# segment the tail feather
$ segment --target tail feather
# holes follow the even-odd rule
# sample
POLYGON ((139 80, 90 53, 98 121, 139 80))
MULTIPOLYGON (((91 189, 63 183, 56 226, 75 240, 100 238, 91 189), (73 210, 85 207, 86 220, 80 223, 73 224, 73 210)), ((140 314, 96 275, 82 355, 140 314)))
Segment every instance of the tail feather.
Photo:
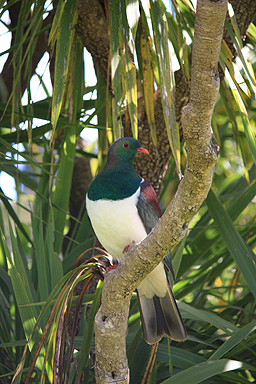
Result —
POLYGON ((165 334, 175 341, 185 341, 187 337, 187 333, 171 288, 169 285, 165 297, 159 297, 155 295, 151 298, 147 298, 145 295, 141 295, 138 289, 138 297, 140 308, 141 318, 144 337, 147 343, 153 344, 159 341, 165 334))
POLYGON ((172 291, 170 287, 168 287, 168 291, 166 296, 162 298, 157 298, 160 302, 162 313, 164 319, 163 323, 164 323, 165 334, 174 340, 179 341, 185 341, 187 338, 187 332, 185 327, 179 310, 175 299, 172 291))

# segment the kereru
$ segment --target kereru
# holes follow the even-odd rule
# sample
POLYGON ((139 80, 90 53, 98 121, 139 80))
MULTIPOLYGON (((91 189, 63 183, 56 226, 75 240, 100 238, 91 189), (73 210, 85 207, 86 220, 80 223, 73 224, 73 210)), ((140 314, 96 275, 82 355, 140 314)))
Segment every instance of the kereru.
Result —
MULTIPOLYGON (((149 154, 137 140, 129 137, 116 140, 109 148, 107 162, 101 173, 95 178, 88 191, 86 198, 86 208, 93 228, 101 244, 115 259, 120 260, 125 256, 123 251, 133 242, 138 243, 142 241, 157 223, 162 214, 155 191, 151 185, 137 174, 133 166, 133 160, 138 152, 149 154)), ((177 341, 183 341, 188 337, 166 274, 162 261, 140 284, 137 289, 143 331, 146 342, 150 344, 158 342, 164 334, 177 341)))

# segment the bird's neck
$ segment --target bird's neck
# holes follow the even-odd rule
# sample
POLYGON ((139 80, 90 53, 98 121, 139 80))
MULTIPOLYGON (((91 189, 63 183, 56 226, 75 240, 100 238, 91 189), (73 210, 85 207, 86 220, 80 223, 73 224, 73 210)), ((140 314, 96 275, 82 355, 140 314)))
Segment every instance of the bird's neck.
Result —
POLYGON ((88 194, 89 199, 94 200, 105 199, 114 200, 118 200, 123 199, 130 196, 136 192, 140 185, 142 179, 135 171, 132 164, 127 162, 119 162, 118 164, 108 163, 100 174, 99 174, 91 185, 88 194))

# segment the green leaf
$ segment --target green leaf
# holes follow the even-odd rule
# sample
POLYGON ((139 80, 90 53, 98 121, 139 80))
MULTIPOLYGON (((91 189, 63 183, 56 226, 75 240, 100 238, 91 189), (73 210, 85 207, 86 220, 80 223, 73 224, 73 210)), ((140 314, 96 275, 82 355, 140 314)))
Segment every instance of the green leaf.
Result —
POLYGON ((60 14, 61 20, 56 21, 57 29, 57 39, 56 56, 54 77, 54 81, 52 101, 52 108, 51 121, 54 131, 56 127, 64 100, 64 95, 68 85, 68 78, 70 74, 70 68, 72 64, 72 56, 71 54, 74 43, 75 30, 75 26, 77 18, 77 0, 68 0, 62 2, 65 4, 64 9, 60 14))
POLYGON ((253 159, 255 164, 256 164, 256 143, 255 136, 256 132, 255 131, 255 127, 252 127, 248 118, 247 114, 244 114, 241 110, 240 114, 242 119, 242 121, 244 128, 245 133, 253 159))
POLYGON ((249 37, 254 44, 255 46, 256 44, 256 27, 252 22, 250 25, 247 33, 249 37))
POLYGON ((120 27, 120 19, 119 0, 110 0, 109 3, 109 9, 110 31, 110 43, 111 65, 111 78, 113 91, 112 104, 113 124, 113 128, 114 138, 116 139, 121 137, 121 107, 123 99, 121 82, 122 76, 124 72, 123 64, 123 60, 121 59, 120 50, 121 41, 120 33, 121 35, 120 27))
POLYGON ((127 14, 125 11, 125 0, 124 2, 121 0, 121 20, 120 18, 121 40, 120 39, 121 47, 122 57, 124 72, 123 81, 123 88, 126 96, 128 109, 133 137, 137 139, 138 137, 138 131, 137 108, 137 82, 136 75, 137 73, 135 65, 132 58, 129 46, 129 32, 130 32, 127 18, 127 14))
POLYGON ((127 99, 127 102, 131 125, 133 136, 136 139, 138 139, 138 129, 137 106, 137 90, 136 69, 134 64, 131 60, 126 47, 124 58, 125 63, 124 65, 125 71, 125 75, 123 79, 124 87, 127 99))
MULTIPOLYGON (((2 163, 1 166, 1 170, 7 173, 22 184, 30 189, 34 191, 36 191, 38 187, 38 184, 36 180, 32 177, 31 177, 29 172, 20 170, 14 165, 18 165, 17 164, 17 160, 7 159, 9 160, 5 159, 6 165, 2 163)), ((27 164, 26 162, 22 163, 23 162, 18 162, 18 163, 27 164)))
POLYGON ((46 168, 40 163, 34 160, 24 152, 21 152, 12 147, 9 143, 0 137, 0 144, 1 144, 5 147, 13 154, 17 154, 18 156, 22 156, 26 161, 27 159, 28 164, 35 166, 38 169, 40 169, 50 174, 50 172, 46 170, 46 168))
POLYGON ((200 363, 192 367, 185 370, 174 375, 170 378, 161 383, 164 384, 183 384, 189 381, 190 384, 195 384, 200 383, 207 379, 222 373, 227 372, 234 370, 241 369, 245 370, 247 369, 256 370, 256 369, 248 364, 238 361, 226 359, 210 361, 200 363))
POLYGON ((130 378, 131 383, 136 383, 136 384, 141 382, 141 380, 139 380, 142 376, 146 368, 150 354, 150 352, 152 347, 146 343, 142 335, 141 330, 139 330, 140 336, 136 335, 135 343, 134 348, 133 355, 129 358, 130 378))
POLYGON ((168 24, 168 35, 174 49, 177 60, 178 60, 186 82, 188 87, 190 82, 190 63, 189 56, 190 50, 188 46, 184 32, 187 32, 191 39, 194 39, 190 31, 194 29, 194 11, 192 7, 190 2, 187 6, 191 10, 186 9, 186 7, 181 4, 178 7, 176 1, 172 0, 172 4, 174 12, 173 15, 166 11, 166 7, 165 7, 162 2, 162 6, 164 9, 168 24), (185 13, 187 15, 184 17, 185 13))
MULTIPOLYGON (((190 233, 187 239, 187 245, 191 250, 188 254, 184 254, 179 274, 183 274, 196 264, 199 258, 208 258, 208 256, 212 251, 215 244, 219 241, 221 234, 214 229, 216 224, 210 223, 211 217, 209 211, 208 213, 203 214, 201 218, 190 233), (215 235, 209 239, 208 232, 215 230, 215 235)), ((231 202, 228 208, 228 213, 232 220, 235 221, 255 196, 256 192, 256 181, 249 186, 244 177, 238 178, 235 174, 230 186, 223 191, 223 196, 232 196, 231 202)), ((255 180, 255 168, 254 166, 249 174, 251 180, 255 180)), ((186 290, 191 291, 190 286, 185 287, 186 290)), ((210 263, 214 261, 209 260, 210 263)), ((180 285, 182 281, 177 284, 180 285)))
POLYGON ((0 187, 0 198, 2 201, 7 211, 10 216, 14 221, 17 226, 23 234, 30 244, 32 244, 32 241, 29 236, 27 232, 22 224, 19 219, 11 204, 9 202, 2 189, 0 187))
POLYGON ((90 359, 90 351, 91 351, 94 334, 94 322, 95 316, 99 308, 102 289, 102 283, 103 282, 99 281, 94 297, 93 301, 85 327, 83 341, 82 340, 81 356, 79 361, 78 370, 78 374, 79 380, 80 380, 83 369, 87 369, 91 367, 89 367, 90 359))
MULTIPOLYGON (((66 254, 65 253, 65 257, 63 261, 63 267, 64 273, 67 273, 72 267, 75 263, 78 257, 86 250, 94 246, 95 244, 95 238, 93 237, 87 239, 78 245, 77 246, 76 241, 71 251, 66 254)), ((82 226, 80 226, 79 231, 81 227, 82 226)))
POLYGON ((111 0, 109 4, 110 26, 110 34, 111 40, 110 44, 111 60, 111 76, 114 95, 112 99, 113 125, 115 139, 121 136, 121 110, 125 93, 127 100, 127 104, 133 137, 137 138, 138 134, 137 107, 137 90, 136 69, 131 56, 131 52, 129 46, 129 28, 126 11, 126 0, 111 0))
POLYGON ((72 127, 66 131, 65 138, 63 144, 56 186, 53 197, 53 212, 54 216, 55 238, 54 250, 59 254, 60 253, 63 239, 63 233, 66 221, 66 215, 68 211, 69 198, 71 186, 75 151, 76 139, 76 127, 72 127))
POLYGON ((132 32, 133 38, 135 40, 136 33, 139 20, 139 0, 126 0, 126 12, 127 16, 128 24, 132 32))
POLYGON ((242 328, 237 331, 233 333, 233 335, 224 342, 211 356, 209 360, 216 360, 222 357, 244 340, 251 332, 255 331, 256 327, 256 321, 253 321, 249 324, 248 324, 242 328))
MULTIPOLYGON (((28 339, 36 323, 37 314, 35 308, 30 306, 26 307, 19 307, 20 305, 29 304, 33 303, 33 296, 30 289, 30 285, 28 281, 27 274, 23 264, 23 261, 20 255, 16 238, 15 238, 12 230, 11 225, 9 225, 12 244, 13 250, 13 256, 9 251, 6 245, 6 241, 1 230, 1 245, 3 248, 6 255, 8 264, 8 268, 12 283, 13 288, 19 311, 21 317, 25 335, 27 339, 28 339)), ((37 329, 33 338, 29 344, 29 349, 32 350, 39 340, 41 334, 41 330, 37 329)))
POLYGON ((54 214, 54 224, 56 233, 54 249, 58 254, 60 253, 63 239, 63 233, 66 221, 66 214, 68 211, 69 199, 71 188, 74 162, 77 133, 76 127, 77 117, 80 112, 82 104, 83 76, 83 47, 79 38, 76 41, 74 52, 74 59, 72 64, 70 76, 71 76, 71 90, 69 114, 71 121, 71 127, 65 130, 65 136, 63 144, 55 191, 53 196, 54 214))
MULTIPOLYGON (((239 29, 233 9, 231 10, 232 6, 233 5, 229 4, 229 14, 232 26, 232 28, 228 21, 225 22, 225 26, 228 32, 237 51, 237 54, 240 59, 247 78, 249 82, 251 91, 254 95, 254 99, 255 97, 255 79, 252 75, 253 70, 249 67, 249 61, 246 60, 242 51, 243 45, 243 44, 239 29)), ((243 75, 241 72, 240 70, 241 75, 243 75)))
POLYGON ((37 278, 38 282, 39 300, 41 301, 46 300, 49 296, 50 292, 49 275, 49 267, 47 257, 45 250, 44 239, 43 229, 42 216, 42 210, 40 209, 38 218, 35 218, 32 214, 32 223, 34 243, 35 252, 35 256, 37 268, 37 278))
POLYGON ((61 27, 61 22, 64 9, 65 5, 65 1, 61 0, 58 3, 58 4, 54 17, 49 35, 49 44, 51 44, 51 48, 52 50, 54 49, 54 45, 58 36, 58 31, 61 27))
POLYGON ((251 291, 256 299, 256 278, 255 280, 256 273, 255 256, 251 249, 247 246, 239 233, 236 229, 230 217, 227 213, 222 205, 215 195, 211 189, 208 195, 206 202, 210 212, 225 243, 229 251, 233 257, 245 279, 251 291))
POLYGON ((256 193, 256 179, 249 187, 247 183, 246 184, 243 189, 240 189, 238 197, 232 200, 230 205, 227 210, 229 216, 231 217, 232 221, 235 221, 243 211, 253 199, 255 197, 256 193))
POLYGON ((173 91, 174 87, 174 79, 171 64, 170 51, 169 53, 168 31, 166 17, 164 16, 162 8, 157 0, 150 0, 150 10, 155 43, 158 62, 160 80, 160 84, 162 104, 166 127, 169 141, 176 164, 177 173, 180 175, 180 147, 179 130, 176 124, 175 116, 173 91))
POLYGON ((49 223, 47 226, 46 231, 46 235, 45 248, 46 254, 48 261, 50 275, 49 278, 50 281, 49 288, 51 292, 53 289, 62 278, 63 276, 63 271, 62 262, 59 256, 55 251, 54 253, 54 228, 53 223, 49 223))
POLYGON ((183 253, 186 242, 187 236, 185 236, 182 241, 181 241, 173 258, 173 263, 172 261, 174 272, 175 272, 175 276, 178 276, 179 270, 182 260, 183 253))
POLYGON ((233 61, 232 62, 233 57, 232 53, 229 48, 229 47, 225 41, 223 40, 221 48, 220 62, 224 71, 225 71, 226 68, 228 71, 226 74, 226 79, 229 83, 233 94, 235 99, 240 107, 242 108, 246 104, 243 92, 236 78, 235 73, 233 61))
MULTIPOLYGON (((176 347, 171 345, 170 350, 172 362, 174 366, 183 370, 184 370, 192 366, 206 361, 206 359, 198 354, 199 353, 194 353, 179 347, 176 347)), ((167 364, 169 363, 169 356, 168 349, 166 344, 168 343, 168 339, 162 341, 159 345, 157 353, 157 360, 164 362, 167 364)))
POLYGON ((155 120, 154 113, 154 75, 152 65, 152 51, 151 40, 144 10, 141 6, 141 16, 139 21, 139 25, 136 42, 136 48, 138 60, 141 79, 141 83, 144 99, 146 112, 148 123, 150 127, 152 140, 154 145, 157 146, 157 141, 155 120))
POLYGON ((232 330, 233 331, 237 331, 238 329, 235 325, 228 321, 222 318, 214 313, 207 311, 195 308, 193 306, 186 304, 182 302, 179 302, 179 308, 183 311, 188 314, 187 316, 192 319, 195 320, 203 321, 207 323, 211 324, 218 329, 220 329, 228 335, 231 335, 232 330))

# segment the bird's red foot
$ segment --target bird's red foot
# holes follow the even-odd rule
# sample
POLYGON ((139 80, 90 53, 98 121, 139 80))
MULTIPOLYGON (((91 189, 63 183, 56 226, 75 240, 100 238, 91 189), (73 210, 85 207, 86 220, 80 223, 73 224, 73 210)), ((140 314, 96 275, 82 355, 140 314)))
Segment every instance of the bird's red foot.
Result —
POLYGON ((108 266, 106 269, 106 273, 110 272, 109 271, 118 267, 119 263, 116 263, 116 264, 108 266))
MULTIPOLYGON (((130 243, 129 245, 125 246, 122 252, 123 254, 127 253, 129 248, 131 245, 130 243)), ((132 244, 135 244, 135 241, 132 241, 132 244)))

